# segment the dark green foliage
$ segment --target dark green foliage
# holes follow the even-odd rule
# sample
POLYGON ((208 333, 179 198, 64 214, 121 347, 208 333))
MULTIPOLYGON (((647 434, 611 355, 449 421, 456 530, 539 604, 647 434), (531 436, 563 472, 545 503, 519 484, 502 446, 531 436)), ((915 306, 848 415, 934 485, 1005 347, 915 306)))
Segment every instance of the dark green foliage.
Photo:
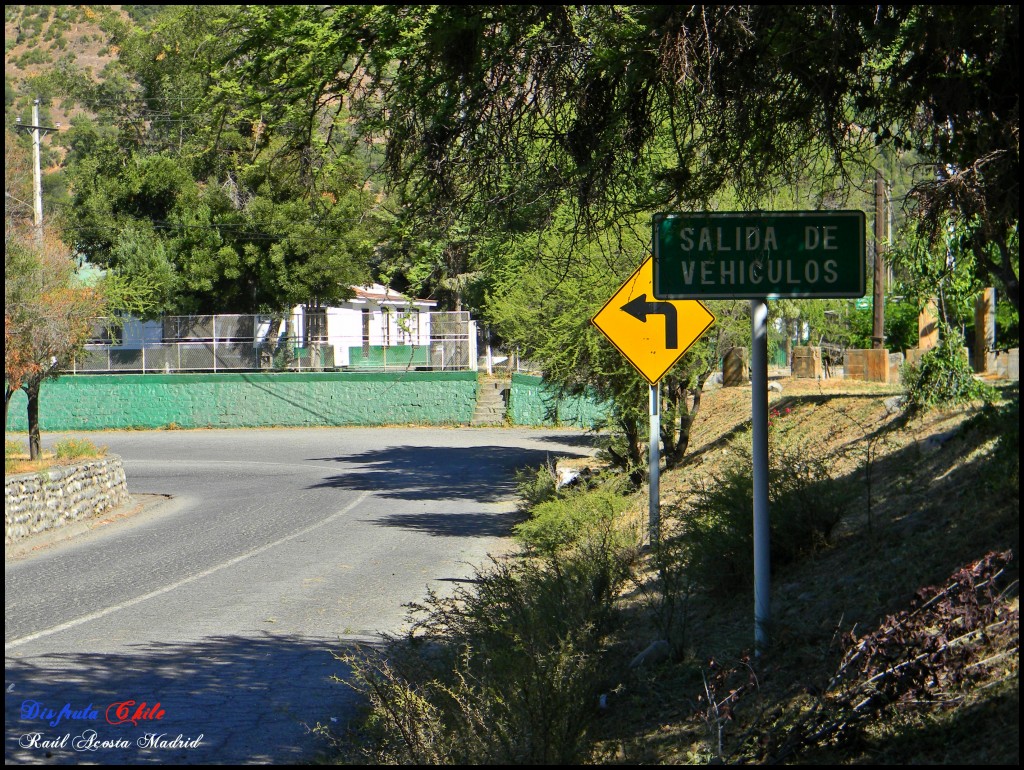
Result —
POLYGON ((260 109, 250 115, 226 98, 214 99, 212 73, 234 44, 221 32, 237 10, 226 7, 172 6, 155 13, 151 7, 134 7, 146 17, 142 27, 104 17, 106 34, 118 47, 118 58, 100 83, 71 64, 51 74, 47 84, 87 108, 97 120, 76 119, 66 137, 68 178, 75 195, 63 212, 65 237, 92 262, 126 275, 144 274, 163 287, 163 313, 277 312, 305 302, 333 303, 350 296, 350 286, 369 282, 369 268, 386 219, 376 192, 366 184, 369 172, 353 153, 348 137, 333 131, 331 119, 345 120, 335 112, 321 127, 309 128, 298 146, 284 145, 260 109))
MULTIPOLYGON (((914 303, 904 300, 887 299, 884 312, 885 319, 884 330, 885 339, 884 346, 892 352, 899 352, 917 347, 919 341, 918 308, 914 303)), ((849 315, 850 332, 849 347, 856 349, 867 349, 872 347, 873 312, 870 307, 865 309, 856 309, 849 315)))
POLYGON ((1020 346, 1019 312, 999 294, 997 298, 996 313, 996 347, 1000 349, 1006 349, 1020 346))
POLYGON ((565 201, 575 206, 578 231, 602 226, 605 216, 658 208, 703 206, 735 189, 742 205, 759 207, 803 169, 823 167, 822 187, 811 194, 819 205, 830 206, 864 179, 864 168, 878 162, 876 147, 895 156, 909 151, 948 174, 921 181, 913 200, 932 242, 943 242, 950 213, 964 223, 979 276, 1000 280, 1017 307, 1017 282, 1010 241, 1018 216, 1019 10, 1016 6, 500 6, 248 6, 238 20, 241 30, 224 85, 242 92, 263 81, 277 84, 275 98, 245 93, 246 98, 278 115, 289 115, 293 140, 301 140, 323 105, 349 94, 361 129, 387 137, 385 169, 415 207, 465 225, 467 210, 489 225, 544 220, 565 201))
POLYGON ((907 410, 912 413, 967 403, 977 400, 991 401, 996 396, 991 387, 977 379, 967 358, 960 334, 945 326, 940 332, 940 341, 938 345, 924 354, 917 365, 904 365, 902 375, 902 380, 907 399, 907 410))

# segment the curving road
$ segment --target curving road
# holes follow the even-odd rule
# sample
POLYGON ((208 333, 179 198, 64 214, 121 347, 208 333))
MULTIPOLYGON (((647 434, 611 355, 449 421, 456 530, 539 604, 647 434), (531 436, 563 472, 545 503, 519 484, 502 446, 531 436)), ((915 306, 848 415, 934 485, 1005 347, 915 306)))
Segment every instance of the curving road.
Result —
POLYGON ((591 455, 591 437, 571 430, 371 428, 89 433, 87 438, 122 456, 132 494, 155 494, 140 512, 43 547, 8 549, 5 564, 5 756, 7 763, 212 764, 292 763, 313 759, 324 744, 308 731, 318 723, 339 731, 354 713, 353 691, 331 678, 347 675, 336 654, 403 627, 406 603, 421 600, 429 587, 443 593, 473 575, 474 568, 509 547, 515 468, 539 465, 550 457, 591 455))

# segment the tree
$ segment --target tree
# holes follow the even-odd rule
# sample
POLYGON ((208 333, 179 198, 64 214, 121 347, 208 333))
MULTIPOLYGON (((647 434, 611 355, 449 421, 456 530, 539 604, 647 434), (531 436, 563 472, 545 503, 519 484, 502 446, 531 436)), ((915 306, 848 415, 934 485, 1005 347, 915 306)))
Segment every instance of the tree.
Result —
POLYGON ((128 277, 109 275, 91 284, 79 280, 77 263, 66 246, 58 240, 52 227, 46 226, 40 241, 35 226, 28 188, 26 154, 15 142, 7 141, 5 151, 5 428, 11 397, 21 388, 27 395, 30 458, 40 457, 39 396, 43 381, 59 376, 82 348, 98 317, 108 312, 132 312, 143 315, 150 311, 156 300, 156 287, 142 276, 128 277))
POLYGON ((67 138, 73 199, 63 223, 67 238, 93 262, 124 276, 145 275, 164 286, 162 312, 279 312, 303 302, 330 302, 350 296, 350 285, 366 282, 374 249, 387 217, 379 210, 376 192, 368 184, 364 163, 327 123, 318 123, 297 143, 278 138, 276 124, 239 108, 222 89, 220 102, 211 101, 213 63, 232 49, 232 41, 214 32, 233 17, 231 7, 172 7, 147 31, 125 25, 110 29, 120 49, 119 74, 98 85, 69 67, 54 75, 64 91, 95 111, 97 120, 77 122, 67 138))
POLYGON ((5 430, 10 400, 18 389, 26 391, 30 458, 40 457, 39 397, 43 383, 60 375, 82 351, 99 318, 107 314, 133 313, 140 316, 148 315, 157 300, 157 287, 140 278, 130 281, 114 274, 86 283, 80 278, 77 264, 65 245, 56 240, 51 229, 45 230, 42 244, 23 230, 9 229, 5 232, 5 430))
POLYGON ((872 56, 866 59, 863 77, 877 79, 880 87, 859 89, 855 106, 871 119, 870 128, 877 141, 895 148, 912 147, 933 164, 934 173, 917 184, 911 195, 920 230, 932 247, 945 252, 949 231, 956 231, 962 250, 973 252, 973 275, 981 285, 1000 285, 1019 314, 1019 58, 1019 7, 1014 5, 980 5, 972 6, 908 6, 888 14, 873 27, 872 56))
MULTIPOLYGON (((918 185, 915 214, 934 223, 952 205, 978 223, 979 241, 995 245, 1010 270, 992 271, 1015 297, 1016 267, 1000 239, 1016 227, 1017 124, 1016 8, 827 6, 526 6, 303 6, 246 8, 229 25, 237 45, 218 75, 223 88, 288 132, 284 146, 301 147, 312 125, 331 109, 350 115, 356 134, 379 138, 386 148, 381 166, 404 205, 443 234, 458 233, 469 253, 442 244, 436 253, 464 255, 456 270, 469 273, 482 264, 489 293, 485 313, 506 338, 543 362, 545 375, 566 390, 593 389, 612 398, 628 445, 624 464, 637 464, 637 439, 645 398, 641 380, 587 328, 588 316, 642 257, 644 248, 620 249, 640 219, 658 210, 712 208, 727 200, 742 208, 762 208, 799 185, 802 193, 786 202, 796 208, 841 207, 882 166, 910 150, 933 168, 954 168, 973 193, 954 200, 955 184, 927 197, 928 184, 918 185), (489 261, 483 254, 500 232, 505 254, 489 261), (266 81, 276 84, 272 95, 257 87, 266 81), (603 238, 615 247, 593 248, 603 238)), ((673 430, 686 429, 686 391, 698 407, 703 367, 698 352, 666 380, 673 430)), ((684 443, 663 435, 670 456, 684 443)))
MULTIPOLYGON (((536 236, 488 245, 493 261, 485 268, 491 287, 485 303, 485 318, 520 355, 541 367, 546 382, 554 386, 560 395, 587 395, 609 404, 613 429, 604 448, 615 465, 630 474, 634 483, 642 481, 647 460, 646 449, 648 383, 589 321, 643 259, 647 247, 641 235, 619 240, 617 231, 609 230, 586 239, 574 237, 572 217, 563 211, 539 240, 536 236)), ((717 344, 724 330, 733 328, 726 323, 694 345, 661 382, 663 406, 660 437, 664 446, 662 457, 668 469, 680 464, 688 447, 690 427, 699 410, 704 383, 715 367, 717 344)))
POLYGON ((104 299, 99 287, 81 285, 76 280, 76 266, 65 247, 50 236, 41 245, 9 231, 5 236, 5 426, 11 396, 19 389, 25 390, 27 399, 30 458, 37 459, 41 453, 39 422, 39 398, 41 386, 46 379, 56 377, 71 361, 84 344, 97 317, 103 313, 104 299))
POLYGON ((384 168, 408 202, 445 218, 472 208, 479 218, 474 228, 515 222, 524 212, 541 219, 561 204, 561 193, 571 194, 581 226, 596 229, 613 214, 645 209, 705 207, 730 189, 745 206, 759 207, 797 171, 819 168, 820 182, 808 201, 835 206, 887 154, 911 150, 943 176, 919 185, 910 205, 935 240, 951 215, 970 224, 978 250, 995 249, 975 261, 983 276, 997 279, 1017 306, 1017 270, 1011 239, 1018 219, 1018 7, 1010 6, 524 6, 261 7, 248 9, 234 22, 238 50, 225 61, 230 83, 275 82, 274 95, 247 94, 254 104, 294 116, 302 131, 329 105, 346 105, 364 131, 377 131, 387 143, 384 168))

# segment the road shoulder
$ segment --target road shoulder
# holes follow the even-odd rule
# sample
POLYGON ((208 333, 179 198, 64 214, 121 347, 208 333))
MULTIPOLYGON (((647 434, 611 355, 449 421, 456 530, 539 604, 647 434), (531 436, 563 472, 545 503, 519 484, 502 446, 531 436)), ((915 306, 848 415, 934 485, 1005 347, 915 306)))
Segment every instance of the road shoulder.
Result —
POLYGON ((153 512, 168 505, 174 500, 173 496, 157 494, 130 494, 127 502, 115 509, 87 519, 71 522, 60 527, 28 536, 14 543, 5 545, 5 562, 20 559, 104 527, 117 524, 144 514, 153 512))

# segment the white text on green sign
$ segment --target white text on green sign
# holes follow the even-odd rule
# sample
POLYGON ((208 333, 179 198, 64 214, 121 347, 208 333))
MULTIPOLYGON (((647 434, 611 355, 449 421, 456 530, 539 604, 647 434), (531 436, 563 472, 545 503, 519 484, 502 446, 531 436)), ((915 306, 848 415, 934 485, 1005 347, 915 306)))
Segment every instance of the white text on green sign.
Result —
POLYGON ((865 217, 862 211, 818 211, 814 212, 703 212, 656 215, 653 220, 654 296, 658 299, 722 299, 797 298, 855 298, 865 295, 865 217))

